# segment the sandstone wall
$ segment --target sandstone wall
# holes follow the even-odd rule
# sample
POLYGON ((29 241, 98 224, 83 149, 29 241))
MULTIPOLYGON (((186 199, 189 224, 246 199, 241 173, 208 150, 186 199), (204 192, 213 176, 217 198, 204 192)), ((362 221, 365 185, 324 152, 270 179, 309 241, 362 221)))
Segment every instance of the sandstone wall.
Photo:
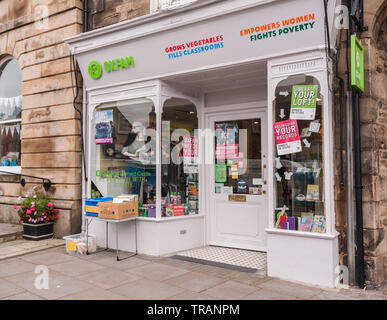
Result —
MULTIPOLYGON (((358 34, 365 51, 365 90, 360 99, 362 164, 363 200, 363 216, 366 278, 368 284, 379 286, 387 277, 387 140, 387 107, 386 103, 387 93, 386 87, 387 43, 386 39, 387 25, 387 0, 369 0, 364 2, 365 24, 369 30, 358 34)), ((340 234, 340 254, 341 262, 346 264, 347 244, 346 183, 340 186, 341 176, 339 168, 340 162, 340 129, 342 125, 339 120, 340 104, 336 100, 335 109, 335 144, 336 148, 335 159, 336 173, 335 177, 336 213, 336 227, 340 234)), ((339 62, 339 75, 346 80, 346 56, 345 52, 346 42, 345 30, 339 36, 338 46, 340 51, 339 62)), ((345 134, 346 130, 344 127, 344 146, 343 155, 345 160, 346 155, 345 146, 345 134)), ((344 160, 344 168, 346 168, 346 164, 344 160)))
POLYGON ((149 14, 150 10, 150 0, 89 0, 89 7, 90 11, 89 18, 89 29, 95 29, 110 25, 126 20, 135 18, 144 15, 149 14))
MULTIPOLYGON (((60 209, 60 217, 55 226, 55 233, 60 236, 81 231, 81 142, 79 114, 73 108, 75 81, 70 70, 69 46, 63 42, 64 38, 72 36, 82 32, 82 2, 77 0, 4 0, 0 2, 0 56, 11 55, 18 60, 21 68, 23 81, 22 92, 23 96, 21 142, 21 159, 22 173, 30 175, 48 178, 53 182, 51 193, 56 205, 60 209), (36 23, 36 18, 39 13, 48 13, 47 19, 36 23)), ((5 182, 0 180, 0 221, 17 222, 17 215, 11 206, 20 194, 24 194, 40 180, 28 179, 26 187, 22 188, 18 179, 12 178, 15 183, 5 182)), ((81 108, 82 94, 82 81, 79 77, 80 94, 78 100, 78 108, 81 108)))

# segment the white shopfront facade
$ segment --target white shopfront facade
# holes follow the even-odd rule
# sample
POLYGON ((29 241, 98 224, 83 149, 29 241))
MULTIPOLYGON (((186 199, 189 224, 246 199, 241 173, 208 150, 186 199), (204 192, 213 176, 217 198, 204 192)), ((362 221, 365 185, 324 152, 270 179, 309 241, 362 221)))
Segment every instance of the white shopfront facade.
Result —
MULTIPOLYGON (((147 128, 155 127, 154 146, 154 167, 143 171, 154 173, 154 181, 147 183, 149 199, 155 199, 156 217, 140 217, 136 220, 138 252, 157 256, 206 245, 215 245, 267 252, 269 276, 327 286, 335 286, 335 269, 338 264, 338 242, 335 228, 333 170, 332 107, 329 85, 326 54, 323 0, 257 1, 247 0, 225 1, 194 5, 168 13, 159 13, 86 33, 67 40, 82 72, 84 83, 84 128, 87 182, 83 186, 84 198, 90 198, 96 189, 105 197, 131 192, 124 186, 114 186, 114 181, 98 183, 100 172, 112 170, 117 159, 101 159, 107 154, 102 146, 95 143, 95 116, 97 111, 112 108, 128 120, 132 114, 131 107, 146 111, 147 128), (298 209, 294 201, 290 203, 293 183, 286 161, 297 177, 297 160, 290 154, 279 169, 273 123, 290 118, 286 108, 279 107, 290 102, 292 85, 305 85, 318 84, 320 125, 317 156, 302 143, 303 167, 308 167, 309 155, 313 154, 313 170, 319 167, 319 182, 308 182, 319 187, 320 195, 312 205, 298 209), (188 115, 195 116, 195 136, 198 140, 199 159, 194 176, 187 174, 184 181, 197 189, 197 210, 180 216, 165 216, 165 185, 170 184, 171 171, 164 164, 163 133, 166 117, 171 117, 170 124, 187 123, 188 115), (291 208, 289 215, 298 216, 302 210, 317 211, 325 216, 325 229, 323 233, 275 228, 277 216, 284 204, 291 208), (227 124, 239 128, 239 160, 225 164, 219 162, 216 130, 227 124), (89 69, 92 61, 100 62, 101 70, 89 69), (222 172, 226 172, 227 182, 220 183, 221 179, 222 172), (185 115, 180 121, 178 114, 184 111, 185 115), (245 172, 253 172, 244 179, 245 172), (243 161, 243 157, 254 160, 243 161)), ((135 244, 134 222, 120 223, 120 249, 133 251, 135 244)), ((97 242, 103 246, 105 233, 103 224, 94 223, 88 231, 97 235, 97 242)), ((125 133, 125 124, 114 118, 118 140, 120 132, 125 133)), ((329 4, 329 21, 333 20, 333 5, 329 4)), ((115 249, 115 238, 109 239, 109 246, 115 249)), ((139 121, 133 118, 129 122, 131 126, 139 121)), ((302 126, 299 120, 300 136, 302 126)), ((314 140, 309 134, 309 142, 314 140)))

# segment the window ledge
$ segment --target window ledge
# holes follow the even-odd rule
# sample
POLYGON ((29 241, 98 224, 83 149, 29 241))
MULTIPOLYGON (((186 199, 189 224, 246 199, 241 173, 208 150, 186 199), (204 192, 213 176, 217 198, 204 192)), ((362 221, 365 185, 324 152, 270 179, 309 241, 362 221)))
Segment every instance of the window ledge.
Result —
POLYGON ((0 170, 0 175, 15 174, 21 174, 21 166, 0 166, 0 170))
POLYGON ((202 214, 197 214, 193 215, 185 215, 181 216, 165 217, 158 218, 146 217, 137 217, 137 220, 143 221, 160 222, 165 222, 177 220, 187 219, 204 218, 204 215, 202 214))
POLYGON ((338 237, 338 233, 334 234, 321 233, 290 230, 277 229, 273 228, 272 228, 265 229, 265 232, 269 234, 276 234, 286 236, 304 237, 307 238, 315 238, 325 240, 332 240, 338 237))

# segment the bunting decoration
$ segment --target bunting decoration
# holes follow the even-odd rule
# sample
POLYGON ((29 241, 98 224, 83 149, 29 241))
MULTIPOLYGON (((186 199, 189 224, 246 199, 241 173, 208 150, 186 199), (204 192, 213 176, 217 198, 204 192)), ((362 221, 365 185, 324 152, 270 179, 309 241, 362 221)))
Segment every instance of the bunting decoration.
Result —
POLYGON ((9 132, 11 132, 11 135, 14 136, 16 130, 16 132, 19 136, 20 134, 20 123, 16 123, 18 124, 1 124, 0 127, 0 133, 2 136, 5 132, 5 135, 8 135, 9 132))

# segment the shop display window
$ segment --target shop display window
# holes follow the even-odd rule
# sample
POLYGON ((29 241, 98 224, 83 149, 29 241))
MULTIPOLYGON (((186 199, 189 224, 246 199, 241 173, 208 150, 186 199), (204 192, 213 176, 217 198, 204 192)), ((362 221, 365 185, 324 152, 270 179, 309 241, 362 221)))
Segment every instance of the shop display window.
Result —
POLYGON ((185 99, 171 98, 164 103, 162 117, 162 164, 161 175, 162 187, 161 202, 162 216, 166 217, 199 214, 199 175, 198 154, 199 150, 198 121, 196 106, 191 102, 185 99))
POLYGON ((215 122, 215 193, 222 194, 247 194, 255 196, 262 195, 264 182, 262 175, 262 166, 261 161, 262 157, 261 142, 261 119, 250 119, 230 121, 215 122))
POLYGON ((274 228, 323 233, 326 233, 326 218, 324 208, 324 182, 323 159, 323 97, 320 92, 321 88, 318 81, 313 76, 299 75, 287 78, 278 84, 275 91, 275 99, 273 109, 274 113, 273 134, 275 159, 274 164, 275 207, 274 228))
POLYGON ((93 115, 91 138, 91 198, 107 197, 135 199, 138 203, 140 216, 156 217, 155 205, 156 201, 156 115, 154 106, 152 101, 148 99, 135 99, 102 104, 97 107, 93 115))
POLYGON ((9 57, 8 59, 3 60, 3 63, 0 62, 0 166, 0 170, 5 171, 9 171, 10 169, 19 167, 20 171, 20 155, 21 144, 20 140, 21 122, 22 98, 22 79, 21 70, 17 60, 9 57))

